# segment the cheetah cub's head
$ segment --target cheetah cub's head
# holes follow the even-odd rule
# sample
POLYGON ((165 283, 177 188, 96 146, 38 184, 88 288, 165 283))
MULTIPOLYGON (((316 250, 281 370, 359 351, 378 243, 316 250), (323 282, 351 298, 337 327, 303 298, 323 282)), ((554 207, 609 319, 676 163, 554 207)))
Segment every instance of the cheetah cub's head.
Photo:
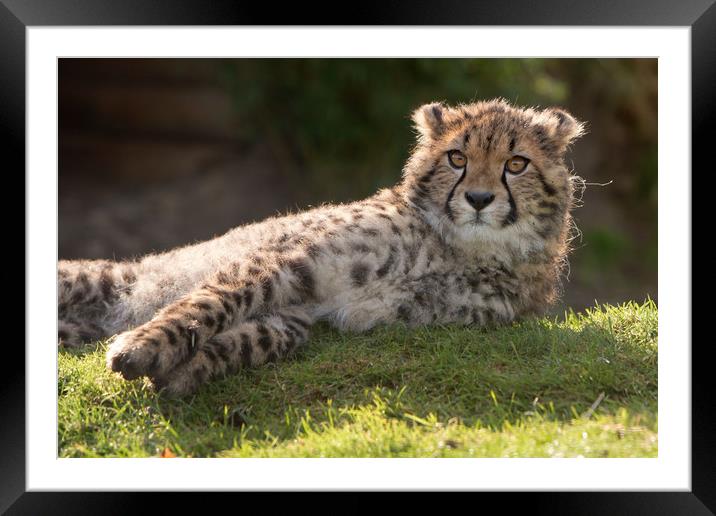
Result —
POLYGON ((552 242, 552 246, 562 247, 567 236, 574 191, 572 177, 564 164, 564 156, 569 144, 583 133, 583 125, 563 110, 555 108, 541 110, 516 108, 501 99, 451 107, 438 103, 426 104, 414 112, 413 118, 419 134, 418 143, 404 170, 404 180, 410 200, 423 211, 437 231, 461 246, 479 248, 488 243, 492 249, 503 246, 513 253, 530 254, 542 250, 552 242))

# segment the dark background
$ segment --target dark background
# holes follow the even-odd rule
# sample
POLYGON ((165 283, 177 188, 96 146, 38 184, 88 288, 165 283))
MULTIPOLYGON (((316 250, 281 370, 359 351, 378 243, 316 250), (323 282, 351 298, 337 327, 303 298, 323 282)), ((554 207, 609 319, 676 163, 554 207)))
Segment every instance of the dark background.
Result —
POLYGON ((588 134, 576 143, 567 161, 588 183, 611 184, 587 186, 582 207, 573 212, 583 236, 575 240, 564 300, 555 313, 569 306, 578 310, 597 302, 643 301, 647 295, 657 300, 657 60, 651 59, 220 59, 60 59, 59 64, 59 258, 126 258, 210 238, 239 224, 325 202, 358 199, 395 182, 415 140, 408 115, 422 103, 439 100, 455 103, 501 96, 520 105, 560 105, 588 124, 588 134))

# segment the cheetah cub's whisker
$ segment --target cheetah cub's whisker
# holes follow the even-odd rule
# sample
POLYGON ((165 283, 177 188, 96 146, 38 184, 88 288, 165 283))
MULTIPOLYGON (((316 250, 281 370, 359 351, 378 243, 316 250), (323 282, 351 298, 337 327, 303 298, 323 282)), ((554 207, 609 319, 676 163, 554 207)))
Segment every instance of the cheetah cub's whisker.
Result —
POLYGON ((366 330, 378 324, 401 321, 411 326, 438 323, 481 325, 505 323, 544 311, 557 297, 568 250, 575 183, 563 160, 568 145, 583 133, 583 125, 562 109, 520 109, 500 99, 451 107, 438 103, 421 106, 413 115, 419 139, 397 185, 365 200, 343 205, 328 205, 239 227, 215 239, 132 261, 60 261, 58 268, 59 296, 59 344, 71 347, 119 333, 107 349, 107 366, 127 379, 147 376, 157 388, 175 396, 191 393, 209 379, 283 358, 306 343, 312 323, 324 319, 341 329, 366 330))

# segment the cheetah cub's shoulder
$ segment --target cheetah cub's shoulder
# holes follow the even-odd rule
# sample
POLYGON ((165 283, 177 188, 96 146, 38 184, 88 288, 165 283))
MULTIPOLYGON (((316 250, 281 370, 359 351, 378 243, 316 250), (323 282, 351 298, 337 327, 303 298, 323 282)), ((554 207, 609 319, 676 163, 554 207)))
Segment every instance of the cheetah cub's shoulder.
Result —
POLYGON ((131 261, 60 261, 59 266, 59 344, 71 346, 117 334, 107 353, 107 365, 128 380, 146 375, 156 387, 176 396, 190 393, 209 379, 285 357, 306 342, 311 324, 324 319, 341 329, 365 330, 379 324, 401 321, 411 326, 435 323, 499 324, 544 311, 555 299, 568 249, 574 182, 563 161, 567 146, 583 132, 583 125, 562 109, 522 109, 498 100, 450 107, 436 102, 420 107, 413 115, 419 139, 398 183, 367 199, 344 205, 331 205, 236 228, 216 239, 131 261))

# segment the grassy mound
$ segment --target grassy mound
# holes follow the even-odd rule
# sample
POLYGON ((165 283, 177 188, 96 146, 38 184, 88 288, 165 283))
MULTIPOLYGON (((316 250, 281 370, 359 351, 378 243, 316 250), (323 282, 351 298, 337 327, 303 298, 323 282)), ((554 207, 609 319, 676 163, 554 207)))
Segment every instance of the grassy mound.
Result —
POLYGON ((59 451, 60 457, 141 457, 152 456, 215 457, 652 457, 657 455, 657 306, 649 302, 597 307, 582 314, 570 313, 561 318, 531 320, 498 329, 481 329, 446 326, 409 330, 400 326, 380 328, 366 334, 341 334, 325 326, 318 326, 305 350, 290 360, 245 371, 207 385, 193 398, 174 400, 159 398, 142 379, 126 383, 103 366, 106 343, 76 351, 59 351, 58 393, 59 451))

